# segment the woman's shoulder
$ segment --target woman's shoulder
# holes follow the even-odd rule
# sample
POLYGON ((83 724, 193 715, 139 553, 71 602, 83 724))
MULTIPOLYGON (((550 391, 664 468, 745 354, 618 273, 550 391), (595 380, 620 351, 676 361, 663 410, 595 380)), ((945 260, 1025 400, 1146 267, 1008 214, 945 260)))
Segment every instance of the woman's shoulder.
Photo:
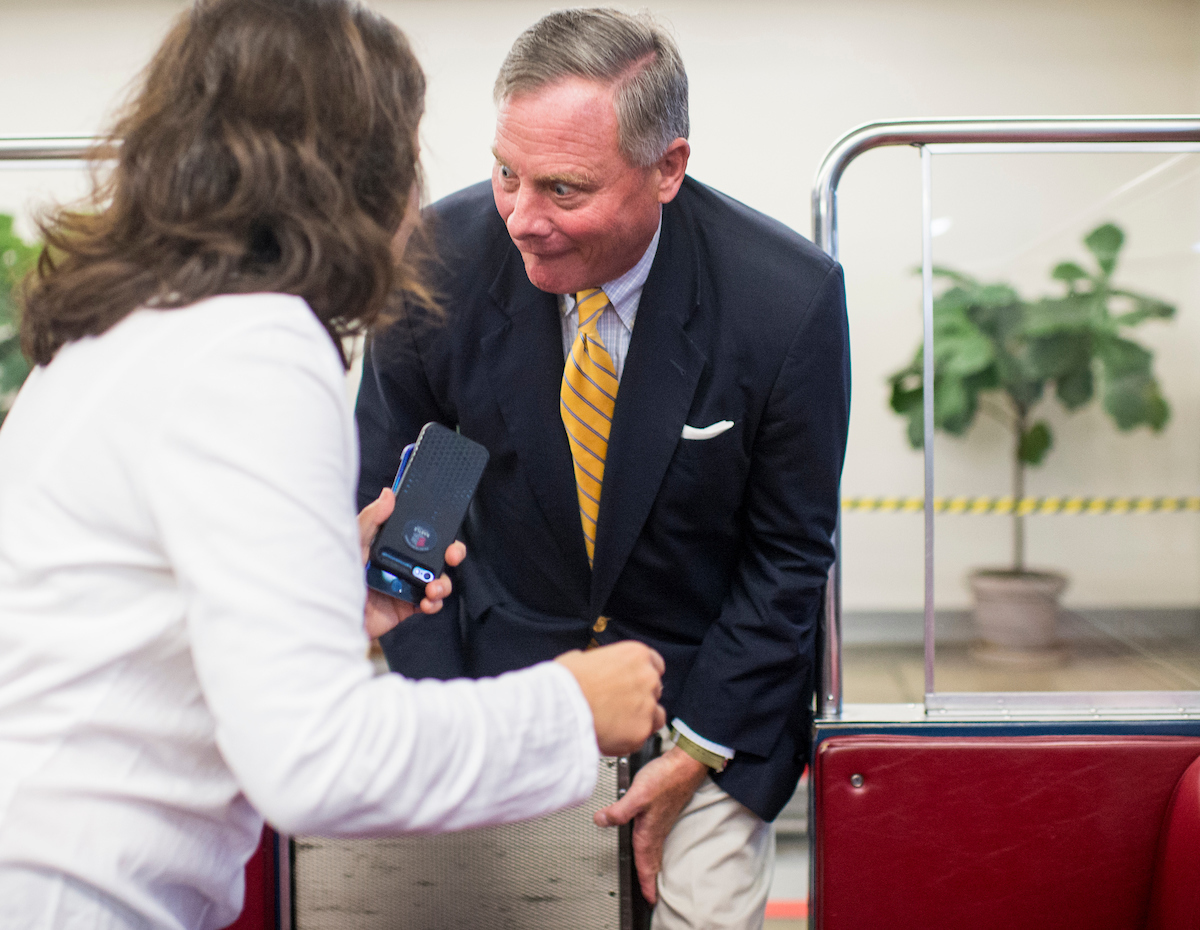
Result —
POLYGON ((150 337, 133 353, 131 370, 123 377, 131 395, 131 406, 143 409, 148 420, 158 420, 167 432, 203 433, 206 417, 227 425, 212 430, 206 441, 222 444, 236 422, 268 424, 278 420, 291 424, 321 420, 333 408, 332 422, 341 420, 345 403, 345 370, 333 339, 303 299, 285 293, 221 294, 181 308, 139 310, 133 325, 143 327, 150 337))
POLYGON ((341 364, 333 340, 302 297, 277 293, 218 294, 183 307, 169 309, 149 308, 136 311, 128 320, 130 330, 145 332, 161 351, 179 358, 219 355, 260 355, 298 358, 313 357, 334 363, 340 372, 341 364))
POLYGON ((181 327, 197 331, 207 330, 219 335, 230 335, 258 330, 285 329, 301 334, 325 333, 324 329, 303 297, 280 293, 247 293, 243 294, 223 294, 205 298, 182 308, 164 310, 148 309, 139 312, 161 314, 164 319, 178 318, 181 327))

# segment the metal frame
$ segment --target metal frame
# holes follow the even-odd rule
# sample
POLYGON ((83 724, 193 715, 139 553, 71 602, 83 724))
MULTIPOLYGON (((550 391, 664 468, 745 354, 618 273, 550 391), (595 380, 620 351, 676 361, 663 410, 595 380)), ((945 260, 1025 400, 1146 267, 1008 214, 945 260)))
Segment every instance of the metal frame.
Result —
MULTIPOLYGON (((837 188, 848 165, 865 151, 886 146, 916 146, 921 154, 923 231, 922 244, 924 384, 933 384, 932 267, 932 154, 1111 152, 1200 152, 1200 116, 1150 116, 1146 117, 1106 117, 908 120, 868 123, 849 132, 831 147, 818 169, 812 195, 813 241, 835 260, 839 258, 837 215, 837 188)), ((934 685, 935 619, 933 593, 934 493, 933 390, 924 392, 924 527, 925 708, 927 716, 1009 716, 1018 705, 1022 715, 1078 715, 1084 707, 1092 714, 1116 715, 1125 711, 1138 716, 1191 716, 1200 708, 1200 692, 1126 692, 1014 694, 936 693, 934 685)), ((822 644, 818 671, 817 718, 838 719, 842 715, 841 582, 840 554, 829 575, 818 641, 822 644)))
POLYGON ((277 930, 293 930, 294 919, 293 902, 293 840, 289 835, 276 833, 275 838, 275 880, 276 902, 275 925, 277 930))
POLYGON ((23 161, 85 161, 101 140, 83 136, 63 136, 59 137, 30 137, 0 138, 0 162, 23 161))

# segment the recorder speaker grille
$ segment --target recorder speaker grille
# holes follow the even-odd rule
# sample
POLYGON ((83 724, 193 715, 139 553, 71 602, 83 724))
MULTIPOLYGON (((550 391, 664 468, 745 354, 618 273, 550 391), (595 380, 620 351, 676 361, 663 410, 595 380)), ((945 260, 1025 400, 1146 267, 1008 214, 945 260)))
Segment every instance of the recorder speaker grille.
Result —
POLYGON ((579 807, 529 822, 444 835, 348 841, 301 836, 293 840, 294 926, 298 930, 621 930, 617 829, 603 830, 592 824, 592 814, 617 798, 617 771, 614 759, 601 759, 597 787, 591 799, 579 807))
MULTIPOLYGON (((464 504, 472 497, 474 487, 486 464, 487 456, 484 450, 449 441, 455 436, 453 432, 437 424, 429 424, 419 441, 420 459, 414 458, 414 467, 419 461, 424 492, 430 499, 449 504, 454 497, 464 504)), ((408 493, 410 483, 416 477, 410 468, 401 484, 399 494, 408 493)))

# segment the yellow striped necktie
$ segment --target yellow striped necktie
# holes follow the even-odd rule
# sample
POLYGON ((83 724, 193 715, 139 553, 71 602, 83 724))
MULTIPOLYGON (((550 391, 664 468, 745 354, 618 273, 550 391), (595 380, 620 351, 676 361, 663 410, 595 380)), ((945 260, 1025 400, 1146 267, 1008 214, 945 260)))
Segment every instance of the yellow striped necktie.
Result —
POLYGON ((580 512, 589 564, 594 560, 596 529, 608 442, 618 383, 615 366, 597 331, 597 320, 610 301, 601 288, 577 292, 578 333, 566 362, 560 395, 560 410, 572 452, 580 512))

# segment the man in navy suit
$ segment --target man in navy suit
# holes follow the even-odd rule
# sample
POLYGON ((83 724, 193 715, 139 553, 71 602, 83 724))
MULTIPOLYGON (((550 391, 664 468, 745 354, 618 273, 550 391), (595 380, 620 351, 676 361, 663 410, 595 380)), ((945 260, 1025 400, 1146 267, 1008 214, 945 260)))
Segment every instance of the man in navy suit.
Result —
MULTIPOLYGON (((413 616, 384 639, 392 667, 411 676, 493 675, 594 644, 634 637, 656 648, 667 662, 662 701, 674 726, 665 751, 639 771, 626 797, 596 815, 601 826, 634 821, 635 858, 643 894, 655 906, 654 927, 761 927, 775 844, 770 824, 793 792, 808 757, 816 624, 830 562, 849 405, 848 339, 841 268, 798 234, 688 177, 687 78, 673 41, 649 19, 604 9, 553 12, 518 38, 498 77, 493 179, 435 203, 426 220, 438 255, 431 280, 444 314, 416 310, 372 339, 358 401, 364 505, 392 480, 402 447, 433 419, 487 446, 491 459, 461 533, 470 555, 454 576, 454 600, 437 616, 413 616)), ((754 153, 746 168, 785 174, 773 153, 754 153)))

